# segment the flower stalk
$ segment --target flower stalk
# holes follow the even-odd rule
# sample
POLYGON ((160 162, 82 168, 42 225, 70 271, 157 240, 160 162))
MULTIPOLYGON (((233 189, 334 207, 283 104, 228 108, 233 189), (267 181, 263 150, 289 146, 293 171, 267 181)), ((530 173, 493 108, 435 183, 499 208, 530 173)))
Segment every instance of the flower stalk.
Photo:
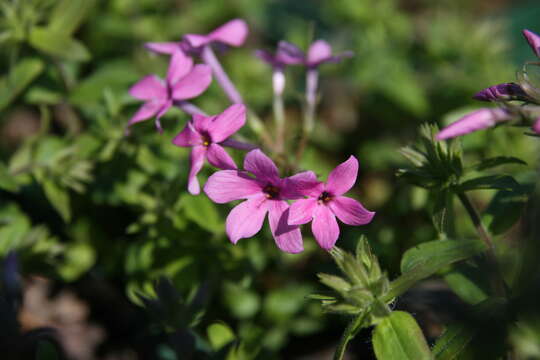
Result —
POLYGON ((201 56, 203 60, 207 65, 211 67, 215 77, 219 85, 220 85, 231 102, 237 104, 243 103, 242 97, 224 70, 212 49, 210 45, 207 45, 203 48, 201 56))

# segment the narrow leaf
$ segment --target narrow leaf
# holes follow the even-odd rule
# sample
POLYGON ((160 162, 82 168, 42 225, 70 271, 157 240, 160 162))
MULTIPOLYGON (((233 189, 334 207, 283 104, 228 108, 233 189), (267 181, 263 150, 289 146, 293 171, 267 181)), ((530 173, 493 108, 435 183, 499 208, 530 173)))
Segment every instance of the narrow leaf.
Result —
POLYGON ((462 324, 454 324, 449 326, 437 341, 432 350, 436 360, 449 360, 458 359, 459 354, 464 350, 467 345, 473 338, 477 330, 473 327, 462 324))
POLYGON ((62 0, 57 3, 51 15, 48 27, 53 31, 61 32, 65 34, 70 35, 76 30, 86 17, 95 4, 95 0, 62 0))
POLYGON ((43 184, 43 188, 46 196, 49 201, 53 207, 57 210, 65 222, 69 222, 71 218, 71 214, 69 198, 67 191, 59 186, 54 182, 50 180, 46 180, 43 184))
POLYGON ((516 164, 527 165, 527 163, 519 158, 506 156, 500 156, 496 157, 485 159, 478 163, 473 166, 473 168, 479 171, 507 164, 516 164))
POLYGON ((0 110, 4 108, 9 104, 44 70, 44 64, 40 59, 34 58, 26 58, 17 63, 9 73, 7 77, 0 79, 0 110))
POLYGON ((35 48, 47 54, 67 60, 78 61, 87 61, 90 57, 90 53, 82 43, 71 37, 66 33, 42 27, 35 27, 30 31, 29 43, 35 48))
POLYGON ((376 326, 373 337, 373 344, 375 353, 378 360, 429 360, 433 358, 422 332, 415 320, 410 314, 400 311, 395 311, 385 318, 376 326))
POLYGON ((520 186, 518 182, 512 177, 508 175, 490 175, 468 180, 459 185, 459 190, 461 191, 480 190, 484 189, 503 190, 513 191, 518 190, 520 186))

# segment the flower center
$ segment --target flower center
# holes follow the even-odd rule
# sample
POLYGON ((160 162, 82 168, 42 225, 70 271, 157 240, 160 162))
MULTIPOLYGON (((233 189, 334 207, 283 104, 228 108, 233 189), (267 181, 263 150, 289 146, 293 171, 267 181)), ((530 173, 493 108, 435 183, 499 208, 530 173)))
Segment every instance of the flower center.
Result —
POLYGON ((329 193, 325 191, 321 193, 321 194, 318 198, 318 200, 319 204, 326 203, 332 200, 332 195, 329 193))
POLYGON ((202 144, 204 147, 208 147, 212 142, 210 136, 207 134, 202 134, 202 144))
POLYGON ((266 198, 269 199, 275 199, 279 198, 280 189, 277 187, 271 184, 269 184, 263 188, 263 193, 265 193, 266 198))

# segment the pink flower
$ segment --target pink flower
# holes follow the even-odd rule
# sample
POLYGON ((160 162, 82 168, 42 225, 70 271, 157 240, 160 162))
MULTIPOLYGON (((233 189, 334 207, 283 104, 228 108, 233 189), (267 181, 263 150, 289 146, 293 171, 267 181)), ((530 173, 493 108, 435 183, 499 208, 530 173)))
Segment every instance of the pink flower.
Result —
POLYGON ((192 34, 185 34, 184 41, 178 42, 146 43, 145 47, 150 50, 159 53, 171 54, 178 49, 180 49, 189 54, 196 54, 201 47, 208 44, 216 42, 236 47, 243 45, 248 34, 248 27, 245 21, 241 19, 233 19, 206 35, 192 34))
POLYGON ((248 171, 228 170, 218 171, 209 178, 204 188, 205 192, 211 200, 217 203, 224 203, 241 199, 247 199, 232 209, 226 220, 226 231, 229 238, 235 245, 239 239, 252 237, 259 232, 267 213, 271 231, 278 247, 284 252, 297 253, 303 251, 302 236, 298 226, 288 224, 289 212, 289 204, 284 200, 293 199, 298 199, 302 197, 298 190, 302 183, 313 183, 316 179, 314 172, 304 172, 281 180, 276 165, 267 156, 258 149, 249 152, 244 159, 244 169, 248 171))
POLYGON ((147 76, 131 87, 129 91, 130 95, 140 100, 146 101, 143 105, 129 121, 128 126, 138 122, 146 120, 152 117, 156 116, 156 127, 162 133, 162 129, 159 118, 165 114, 172 105, 174 100, 180 101, 196 97, 206 90, 210 84, 212 79, 211 70, 207 65, 193 65, 193 60, 185 55, 183 52, 178 50, 172 55, 165 82, 155 75, 147 76))
POLYGON ((358 226, 370 223, 375 213, 367 210, 357 201, 342 195, 352 188, 356 180, 358 171, 358 160, 352 155, 347 161, 337 166, 329 175, 326 183, 320 182, 313 183, 305 182, 299 188, 304 196, 309 198, 298 200, 291 205, 288 223, 292 225, 306 224, 312 220, 312 231, 318 243, 323 249, 328 250, 334 246, 339 236, 340 230, 336 220, 336 216, 345 224, 358 226))
POLYGON ((439 132, 436 137, 437 140, 442 140, 470 133, 482 129, 494 126, 500 122, 511 120, 512 118, 511 114, 506 110, 502 108, 484 108, 472 112, 466 115, 457 121, 451 124, 439 132))
POLYGON ((284 41, 279 42, 275 58, 272 58, 270 53, 264 52, 258 54, 265 62, 275 64, 278 60, 280 64, 287 65, 293 65, 302 64, 309 68, 317 68, 320 64, 330 62, 338 62, 345 57, 350 57, 354 54, 349 51, 344 52, 336 55, 332 55, 332 48, 325 40, 317 40, 311 44, 307 52, 307 55, 295 45, 284 41))
POLYGON ((185 127, 173 140, 173 144, 182 147, 192 147, 192 151, 190 157, 190 162, 191 166, 188 178, 188 189, 191 194, 198 194, 200 191, 200 186, 196 176, 202 168, 205 157, 212 166, 222 169, 236 169, 237 167, 235 163, 221 145, 229 145, 224 141, 245 125, 246 117, 246 109, 244 105, 240 104, 235 104, 226 109, 223 113, 215 116, 206 116, 195 114, 185 127))
POLYGON ((529 30, 524 29, 522 32, 526 40, 529 44, 536 56, 540 58, 540 36, 537 34, 529 30))

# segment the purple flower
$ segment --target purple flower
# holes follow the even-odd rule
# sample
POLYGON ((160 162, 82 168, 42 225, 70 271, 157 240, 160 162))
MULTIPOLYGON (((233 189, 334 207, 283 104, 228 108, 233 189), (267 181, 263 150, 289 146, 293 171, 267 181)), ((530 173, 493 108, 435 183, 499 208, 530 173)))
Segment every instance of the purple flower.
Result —
POLYGON ((177 42, 152 42, 144 44, 146 48, 157 53, 171 54, 178 49, 179 49, 191 55, 195 55, 200 53, 200 48, 208 44, 216 42, 236 47, 243 45, 248 34, 248 27, 245 21, 241 19, 234 19, 222 25, 213 31, 206 35, 190 34, 185 35, 183 41, 177 42))
POLYGON ((303 251, 302 236, 298 226, 288 224, 289 212, 289 204, 284 200, 293 199, 298 199, 302 197, 298 190, 301 184, 316 181, 315 173, 311 172, 304 172, 281 180, 276 165, 267 156, 258 149, 249 152, 244 159, 244 171, 234 170, 227 170, 219 171, 210 176, 204 188, 205 193, 216 203, 225 203, 236 200, 247 199, 232 209, 226 220, 226 231, 230 241, 236 244, 239 239, 252 237, 259 232, 267 213, 271 231, 278 247, 284 252, 297 253, 303 251))
POLYGON ((529 44, 536 56, 540 58, 540 36, 537 34, 529 30, 524 29, 522 32, 525 38, 529 44))
POLYGON ((520 100, 524 101, 528 100, 528 96, 520 85, 515 83, 504 83, 489 87, 479 92, 473 96, 474 99, 482 101, 497 101, 520 100))
POLYGON ((188 178, 188 189, 191 194, 199 194, 200 190, 200 186, 196 176, 202 168, 205 157, 212 166, 222 169, 236 169, 237 167, 234 161, 222 147, 225 140, 239 130, 245 124, 246 118, 246 109, 244 105, 240 104, 235 104, 226 109, 223 113, 213 116, 194 115, 192 120, 188 122, 184 129, 172 140, 173 144, 182 147, 192 147, 192 151, 190 157, 190 170, 188 178))
POLYGON ((165 82, 155 75, 146 76, 141 80, 131 87, 129 91, 130 95, 145 102, 142 106, 129 121, 128 126, 138 122, 146 120, 152 117, 156 116, 156 127, 162 133, 162 129, 159 118, 165 114, 172 105, 174 100, 180 101, 193 98, 199 95, 207 89, 210 84, 212 79, 211 68, 206 65, 193 65, 193 60, 180 51, 175 51, 171 59, 165 82))
POLYGON ((500 108, 482 108, 466 115, 457 121, 451 124, 439 132, 436 137, 437 140, 442 140, 470 133, 482 129, 494 126, 500 122, 511 120, 512 118, 511 114, 506 109, 500 108))
POLYGON ((358 160, 352 155, 347 161, 337 166, 329 175, 326 183, 318 182, 310 184, 306 182, 300 186, 302 194, 309 198, 298 200, 291 205, 288 223, 292 225, 306 224, 312 220, 312 231, 319 245, 326 250, 331 249, 337 241, 340 232, 336 217, 346 224, 356 226, 370 223, 375 213, 367 210, 357 201, 342 195, 351 189, 356 180, 358 171, 358 160))

